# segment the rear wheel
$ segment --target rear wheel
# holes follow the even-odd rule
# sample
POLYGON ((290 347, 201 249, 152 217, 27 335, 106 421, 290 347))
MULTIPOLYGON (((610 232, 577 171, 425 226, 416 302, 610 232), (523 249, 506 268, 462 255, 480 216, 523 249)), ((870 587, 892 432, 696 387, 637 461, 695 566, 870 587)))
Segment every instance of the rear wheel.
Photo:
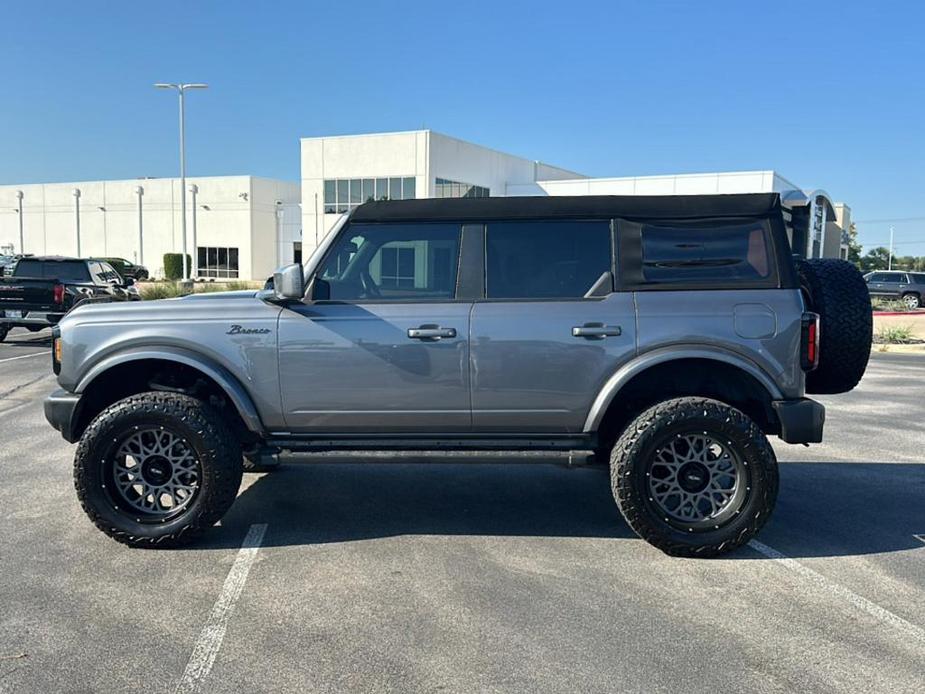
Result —
POLYGON ((241 451, 236 439, 219 414, 207 404, 188 396, 172 393, 148 392, 121 400, 103 411, 89 426, 80 441, 74 461, 75 487, 84 510, 97 527, 115 540, 134 547, 176 546, 190 541, 221 518, 234 501, 241 479, 241 451))
POLYGON ((708 557, 725 553, 748 542, 766 522, 775 504, 778 486, 777 461, 764 433, 742 412, 718 401, 691 397, 665 401, 643 412, 630 424, 615 444, 611 458, 612 489, 617 503, 629 525, 642 538, 671 556, 708 557))
POLYGON ((911 309, 916 309, 920 308, 922 304, 922 300, 920 295, 916 293, 907 293, 902 296, 902 302, 906 308, 911 309))

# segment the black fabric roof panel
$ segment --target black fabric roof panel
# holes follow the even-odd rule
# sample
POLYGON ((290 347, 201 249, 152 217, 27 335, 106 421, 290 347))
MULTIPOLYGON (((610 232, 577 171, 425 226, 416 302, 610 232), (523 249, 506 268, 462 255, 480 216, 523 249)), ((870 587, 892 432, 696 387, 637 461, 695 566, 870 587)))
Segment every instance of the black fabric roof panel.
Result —
POLYGON ((424 199, 368 202, 357 207, 351 218, 353 222, 417 221, 421 220, 458 221, 500 219, 571 218, 683 219, 711 217, 761 216, 778 211, 781 207, 778 193, 752 194, 653 196, 550 196, 424 199))

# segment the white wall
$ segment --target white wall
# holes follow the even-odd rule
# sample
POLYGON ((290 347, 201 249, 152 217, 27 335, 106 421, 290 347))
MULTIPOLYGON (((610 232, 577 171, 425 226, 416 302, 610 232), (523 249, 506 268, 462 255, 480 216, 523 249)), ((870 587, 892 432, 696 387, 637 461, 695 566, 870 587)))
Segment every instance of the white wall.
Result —
MULTIPOLYGON (((140 179, 0 186, 0 246, 11 244, 19 251, 19 240, 16 191, 23 190, 25 249, 26 253, 72 255, 77 253, 74 188, 80 189, 80 218, 81 254, 85 256, 113 256, 141 262, 138 235, 137 186, 144 188, 142 199, 144 240, 143 261, 153 275, 163 274, 163 254, 181 251, 180 179, 140 179)), ((195 212, 191 193, 187 193, 187 246, 189 254, 195 257, 192 234, 193 218, 195 213, 197 229, 197 246, 238 247, 240 279, 265 278, 275 269, 275 199, 283 200, 289 211, 288 222, 284 225, 286 240, 298 233, 298 184, 240 176, 187 178, 187 184, 198 185, 195 212), (255 238, 260 241, 259 248, 252 249, 255 238)))
POLYGON ((303 252, 306 258, 315 246, 316 237, 320 241, 340 215, 323 213, 323 180, 329 179, 415 176, 417 198, 432 197, 435 193, 435 178, 441 178, 488 187, 492 196, 505 196, 509 182, 532 182, 540 175, 549 179, 582 177, 578 173, 504 153, 427 130, 402 132, 311 138, 301 139, 301 181, 303 252))
POLYGON ((301 189, 303 244, 303 257, 307 258, 316 245, 333 225, 340 215, 324 213, 324 199, 323 180, 336 178, 415 177, 417 197, 425 197, 427 188, 427 162, 428 130, 389 133, 310 138, 301 139, 301 189))
POLYGON ((755 171, 700 174, 607 178, 590 178, 574 180, 540 180, 535 183, 523 185, 511 184, 507 186, 507 195, 654 195, 721 194, 767 192, 775 192, 775 184, 779 178, 773 171, 755 171))

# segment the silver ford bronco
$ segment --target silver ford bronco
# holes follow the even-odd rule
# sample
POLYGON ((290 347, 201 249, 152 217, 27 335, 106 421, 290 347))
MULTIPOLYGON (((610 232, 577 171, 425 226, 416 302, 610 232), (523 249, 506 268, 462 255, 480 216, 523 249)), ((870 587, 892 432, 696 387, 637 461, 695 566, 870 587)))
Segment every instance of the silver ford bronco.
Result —
POLYGON ((190 540, 220 520, 235 499, 244 470, 270 470, 282 455, 335 450, 517 451, 517 460, 549 461, 551 452, 570 453, 570 460, 609 465, 613 495, 629 526, 645 540, 673 556, 712 556, 734 549, 751 539, 769 518, 778 492, 777 459, 765 435, 805 444, 822 441, 824 408, 805 394, 846 392, 860 382, 871 345, 871 308, 866 284, 856 268, 841 260, 800 261, 792 256, 788 213, 777 194, 752 195, 435 199, 369 202, 342 218, 305 265, 281 267, 267 290, 201 295, 169 300, 79 307, 54 329, 53 366, 61 388, 45 400, 46 419, 70 442, 79 442, 73 467, 77 494, 89 518, 106 534, 133 547, 173 546, 190 540))

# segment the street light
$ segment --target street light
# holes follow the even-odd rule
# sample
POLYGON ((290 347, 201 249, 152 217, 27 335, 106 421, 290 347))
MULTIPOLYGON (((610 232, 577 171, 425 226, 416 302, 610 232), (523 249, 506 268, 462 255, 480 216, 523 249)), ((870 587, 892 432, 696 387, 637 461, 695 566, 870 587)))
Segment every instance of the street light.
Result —
POLYGON ((187 89, 206 89, 209 85, 202 83, 155 83, 155 87, 161 89, 173 89, 177 91, 179 96, 179 117, 180 127, 179 132, 180 146, 181 210, 182 249, 183 267, 183 280, 189 279, 189 269, 187 259, 186 214, 185 154, 185 127, 184 94, 187 89))
POLYGON ((138 246, 139 248, 136 260, 139 265, 144 265, 143 238, 143 200, 144 190, 143 186, 138 186, 134 189, 138 199, 137 203, 138 219, 138 246))
POLYGON ((198 186, 195 184, 191 184, 188 189, 192 196, 192 246, 193 250, 192 257, 192 276, 198 277, 198 257, 197 234, 197 202, 198 186))
POLYGON ((81 246, 80 223, 80 202, 81 192, 79 188, 76 188, 71 192, 75 199, 75 225, 77 249, 77 258, 81 257, 81 246))
POLYGON ((22 190, 17 190, 15 195, 18 201, 19 232, 20 242, 20 253, 24 255, 24 243, 23 220, 23 199, 24 195, 22 190))

